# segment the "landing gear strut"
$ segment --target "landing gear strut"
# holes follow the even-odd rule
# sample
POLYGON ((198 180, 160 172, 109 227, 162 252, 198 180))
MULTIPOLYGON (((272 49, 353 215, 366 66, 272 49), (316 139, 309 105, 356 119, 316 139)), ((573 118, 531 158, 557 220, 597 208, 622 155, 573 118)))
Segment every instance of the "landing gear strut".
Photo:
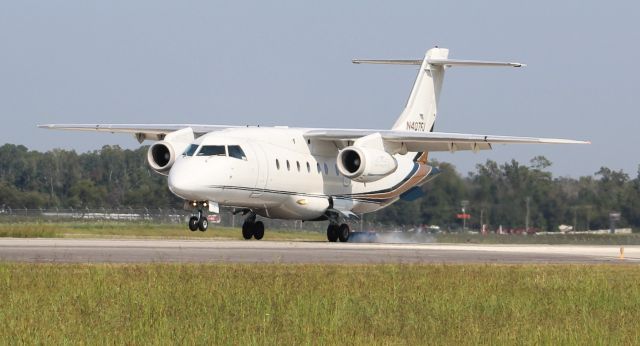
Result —
POLYGON ((327 229, 327 238, 329 242, 337 242, 338 240, 341 242, 347 242, 349 238, 350 234, 350 228, 348 224, 344 224, 330 223, 327 229))
POLYGON ((197 214, 198 215, 192 215, 190 219, 189 218, 188 226, 191 231, 195 231, 200 230, 201 232, 205 232, 208 228, 208 221, 206 216, 202 209, 198 209, 197 214))
POLYGON ((242 226, 242 234, 244 239, 247 240, 251 239, 252 237, 258 240, 262 239, 264 235, 264 231, 265 229, 263 221, 256 221, 256 214, 253 212, 249 212, 249 216, 245 220, 242 226))

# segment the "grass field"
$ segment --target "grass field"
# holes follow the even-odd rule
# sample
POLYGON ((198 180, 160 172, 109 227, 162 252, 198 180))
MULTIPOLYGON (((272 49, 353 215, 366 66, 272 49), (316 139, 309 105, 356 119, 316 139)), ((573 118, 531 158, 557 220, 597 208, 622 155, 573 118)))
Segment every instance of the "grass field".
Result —
POLYGON ((65 343, 122 344, 411 344, 640 344, 640 266, 485 265, 368 265, 364 266, 314 265, 77 265, 6 264, 0 266, 0 344, 65 343))
MULTIPOLYGON (((85 238, 161 238, 184 239, 242 239, 239 228, 221 227, 212 224, 208 232, 189 232, 183 224, 160 224, 144 222, 114 222, 94 221, 88 222, 76 221, 74 222, 0 222, 0 237, 14 237, 25 238, 42 237, 49 238, 62 237, 85 238)), ((486 235, 457 233, 428 235, 401 233, 396 242, 476 243, 487 244, 565 244, 588 245, 640 245, 640 233, 623 234, 573 235, 569 234, 547 235, 500 235, 492 234, 486 235)), ((322 232, 295 230, 285 230, 268 228, 265 234, 265 240, 289 240, 326 241, 326 235, 322 232)), ((379 239, 390 239, 384 236, 379 239)))
MULTIPOLYGON (((40 237, 53 238, 58 237, 109 238, 113 237, 124 238, 128 237, 145 238, 184 238, 207 239, 242 239, 241 231, 237 228, 221 227, 212 224, 206 232, 191 232, 183 224, 160 224, 141 222, 105 222, 94 221, 90 222, 78 222, 58 223, 54 222, 42 223, 0 223, 0 237, 10 237, 27 238, 40 237)), ((265 233, 264 240, 326 240, 326 235, 318 232, 302 231, 276 230, 268 229, 265 233)))

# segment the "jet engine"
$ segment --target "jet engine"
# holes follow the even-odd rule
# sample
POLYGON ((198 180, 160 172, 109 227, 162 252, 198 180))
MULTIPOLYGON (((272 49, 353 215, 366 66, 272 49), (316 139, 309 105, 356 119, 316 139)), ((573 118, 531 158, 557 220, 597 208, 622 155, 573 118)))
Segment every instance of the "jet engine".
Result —
POLYGON ((394 157, 385 151, 377 149, 351 146, 340 151, 337 158, 337 163, 338 169, 342 175, 354 181, 361 182, 371 182, 379 180, 392 173, 397 169, 397 162, 394 157))
POLYGON ((150 146, 147 155, 147 160, 151 168, 160 174, 167 175, 178 155, 180 155, 194 139, 193 129, 189 128, 186 128, 167 134, 163 140, 155 143, 150 146))
POLYGON ((170 142, 165 141, 161 141, 155 143, 149 147, 147 158, 148 162, 152 169, 159 173, 166 175, 175 161, 176 157, 176 153, 174 148, 170 142))

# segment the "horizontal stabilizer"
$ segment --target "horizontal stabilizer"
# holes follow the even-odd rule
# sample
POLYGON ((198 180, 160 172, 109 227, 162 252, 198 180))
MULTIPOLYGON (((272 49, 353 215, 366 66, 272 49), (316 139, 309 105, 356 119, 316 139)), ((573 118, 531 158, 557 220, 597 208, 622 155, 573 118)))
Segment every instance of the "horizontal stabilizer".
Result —
MULTIPOLYGON (((468 60, 445 59, 427 59, 426 62, 431 65, 451 67, 457 66, 480 67, 525 67, 526 64, 515 62, 504 62, 490 61, 468 60)), ((381 59, 378 60, 374 59, 355 59, 351 61, 355 64, 380 64, 403 65, 422 65, 423 60, 415 60, 381 59)))
POLYGON ((505 62, 489 61, 467 60, 445 59, 427 59, 427 62, 432 65, 453 66, 465 66, 492 67, 525 67, 526 65, 521 63, 515 62, 505 62))
POLYGON ((421 65, 423 61, 424 60, 388 60, 378 59, 380 60, 372 59, 354 59, 351 63, 358 64, 381 64, 404 65, 421 65))

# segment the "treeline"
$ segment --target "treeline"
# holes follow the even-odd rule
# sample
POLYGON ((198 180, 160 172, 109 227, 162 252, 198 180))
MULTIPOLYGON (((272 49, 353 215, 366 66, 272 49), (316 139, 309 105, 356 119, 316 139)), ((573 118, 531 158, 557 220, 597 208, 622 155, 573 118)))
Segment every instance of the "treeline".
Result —
MULTIPOLYGON (((528 218, 529 226, 541 230, 556 230, 559 224, 574 225, 578 230, 608 228, 610 212, 621 212, 621 218, 617 226, 640 228, 640 170, 634 179, 624 172, 602 168, 592 176, 576 178, 555 177, 548 171, 552 164, 545 157, 536 157, 525 165, 513 161, 502 164, 489 160, 467 176, 461 176, 452 165, 442 162, 431 162, 442 171, 434 180, 423 186, 424 197, 410 202, 400 201, 368 217, 366 221, 375 221, 387 224, 414 225, 422 224, 435 225, 450 229, 459 227, 463 224, 456 218, 465 204, 465 212, 472 215, 466 226, 477 228, 483 223, 494 229, 501 225, 506 228, 524 228, 528 218)), ((105 146, 100 150, 79 154, 74 151, 54 150, 43 152, 31 151, 20 145, 5 144, 0 149, 0 208, 29 208, 168 207, 181 208, 182 202, 170 193, 166 185, 166 178, 154 173, 146 163, 147 146, 134 150, 124 150, 116 146, 105 146)))
POLYGON ((79 154, 75 152, 57 149, 45 152, 31 151, 21 145, 4 144, 0 149, 0 207, 23 208, 75 208, 145 206, 182 206, 181 202, 171 194, 166 185, 166 178, 154 173, 146 163, 146 146, 135 150, 124 150, 117 146, 105 146, 100 150, 79 154))
POLYGON ((548 170, 553 164, 543 156, 532 158, 528 165, 521 164, 514 160, 501 165, 491 160, 476 166, 476 170, 463 178, 451 164, 431 162, 443 172, 432 182, 424 185, 425 196, 413 202, 400 201, 391 207, 376 213, 375 219, 383 222, 387 220, 404 224, 434 224, 449 229, 461 227, 462 223, 457 217, 461 212, 463 202, 471 218, 466 224, 478 230, 482 222, 493 230, 501 225, 506 228, 526 228, 528 213, 529 227, 544 231, 555 231, 560 224, 571 225, 578 230, 609 228, 609 213, 618 211, 622 216, 615 226, 639 228, 640 224, 640 168, 637 176, 632 179, 626 173, 603 167, 593 175, 578 178, 554 177, 548 170))

